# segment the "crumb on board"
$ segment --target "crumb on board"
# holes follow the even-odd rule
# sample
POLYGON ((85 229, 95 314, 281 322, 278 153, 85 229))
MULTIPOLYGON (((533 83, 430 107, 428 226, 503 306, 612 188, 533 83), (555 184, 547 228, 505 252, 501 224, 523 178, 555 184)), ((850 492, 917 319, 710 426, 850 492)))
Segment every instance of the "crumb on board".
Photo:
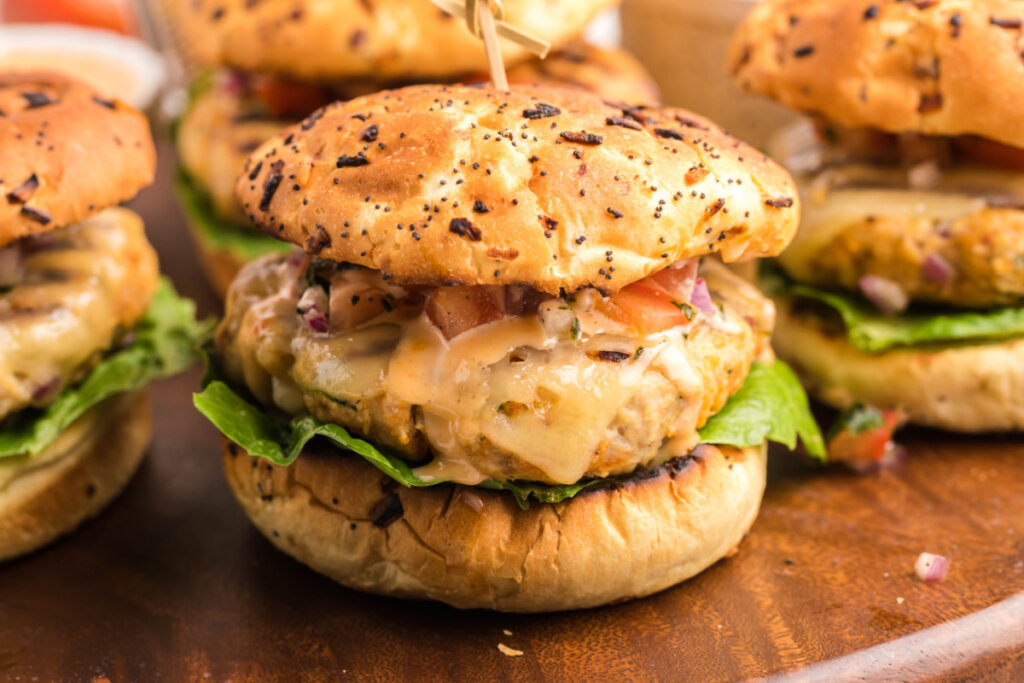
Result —
POLYGON ((513 632, 511 630, 507 629, 503 629, 503 634, 510 637, 513 636, 513 632))
POLYGON ((502 643, 498 643, 497 647, 500 652, 507 656, 512 657, 522 656, 524 654, 523 651, 514 649, 509 647, 502 643))

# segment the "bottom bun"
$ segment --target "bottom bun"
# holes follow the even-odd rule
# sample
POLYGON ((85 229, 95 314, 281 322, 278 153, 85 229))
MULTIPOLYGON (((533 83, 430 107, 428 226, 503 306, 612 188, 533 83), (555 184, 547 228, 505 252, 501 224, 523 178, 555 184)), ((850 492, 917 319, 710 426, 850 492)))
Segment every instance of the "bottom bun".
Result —
POLYGON ((151 439, 151 417, 148 396, 143 390, 109 399, 84 415, 63 432, 50 447, 36 456, 0 460, 0 562, 30 552, 73 530, 86 520, 94 516, 123 490, 142 461, 151 439))
POLYGON ((973 345, 963 345, 933 350, 905 349, 869 355, 853 347, 844 333, 827 330, 821 319, 813 312, 794 308, 789 299, 777 299, 777 317, 773 345, 779 357, 791 365, 811 392, 819 399, 837 408, 845 408, 857 402, 902 411, 916 424, 961 432, 1007 431, 1024 429, 1024 339, 973 345))
POLYGON ((215 292, 222 300, 226 298, 226 292, 240 270, 246 264, 246 260, 230 249, 220 248, 211 245, 204 235, 202 230, 192 224, 187 217, 186 222, 194 246, 199 258, 200 264, 207 281, 215 292))
POLYGON ((695 575, 735 549, 756 519, 765 484, 766 447, 739 449, 701 446, 689 456, 617 484, 581 493, 574 498, 557 504, 533 503, 523 511, 510 494, 448 484, 416 489, 398 486, 362 459, 333 450, 305 451, 291 467, 281 467, 248 457, 242 449, 225 440, 223 463, 229 484, 251 520, 272 543, 305 564, 351 588, 398 597, 434 599, 461 608, 486 608, 514 612, 539 612, 583 608, 650 595, 695 575))

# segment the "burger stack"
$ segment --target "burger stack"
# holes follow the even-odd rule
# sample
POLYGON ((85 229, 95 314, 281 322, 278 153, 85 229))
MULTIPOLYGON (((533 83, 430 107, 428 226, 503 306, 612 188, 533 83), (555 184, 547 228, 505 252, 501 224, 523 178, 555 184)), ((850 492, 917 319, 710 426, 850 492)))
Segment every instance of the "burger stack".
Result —
POLYGON ((866 0, 769 0, 756 6, 734 40, 731 69, 740 85, 810 114, 813 124, 781 136, 774 154, 797 173, 805 206, 800 236, 778 261, 781 271, 769 278, 780 311, 775 346, 821 399, 842 409, 860 404, 895 411, 919 424, 966 432, 1024 429, 1024 135, 1016 99, 1024 84, 1021 3, 1002 0, 907 2, 870 2, 866 0))
MULTIPOLYGON (((448 15, 428 0, 336 0, 327 3, 308 0, 164 0, 187 54, 207 69, 192 85, 189 106, 177 129, 181 168, 176 185, 212 287, 222 295, 244 261, 269 253, 287 251, 287 245, 253 230, 235 199, 232 187, 246 156, 263 141, 330 102, 347 99, 397 85, 420 82, 472 82, 485 80, 488 68, 483 43, 468 30, 464 20, 448 15)), ((553 45, 553 52, 542 62, 513 41, 500 41, 511 83, 552 83, 596 92, 610 100, 636 105, 656 101, 658 90, 634 58, 620 50, 599 48, 579 40, 580 32, 611 0, 505 0, 505 21, 553 45)))
POLYGON ((0 561, 37 549, 97 513, 124 488, 141 462, 150 440, 150 414, 145 383, 185 369, 196 359, 195 348, 203 331, 194 322, 192 304, 181 300, 159 279, 156 254, 146 238, 142 219, 131 210, 115 207, 152 181, 156 159, 146 117, 122 102, 109 99, 64 76, 42 73, 0 73, 0 561))
POLYGON ((209 380, 195 404, 225 435, 224 465, 229 484, 254 524, 279 548, 348 586, 389 595, 440 600, 456 606, 530 612, 580 608, 651 594, 692 576, 734 550, 756 517, 765 481, 766 443, 774 440, 822 456, 823 446, 798 381, 768 348, 775 316, 771 302, 720 264, 779 254, 799 223, 799 201, 790 176, 760 153, 698 116, 682 110, 619 105, 579 89, 521 86, 504 93, 488 86, 416 85, 331 104, 279 133, 252 152, 236 182, 238 206, 261 229, 295 246, 291 253, 265 256, 244 266, 228 290, 225 317, 215 333, 209 380))

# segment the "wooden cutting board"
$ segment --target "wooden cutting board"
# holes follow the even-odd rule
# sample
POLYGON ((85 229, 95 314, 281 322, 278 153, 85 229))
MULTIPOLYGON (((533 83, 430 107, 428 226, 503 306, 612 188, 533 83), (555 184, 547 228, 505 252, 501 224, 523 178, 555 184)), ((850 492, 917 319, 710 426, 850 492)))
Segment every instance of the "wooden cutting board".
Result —
MULTIPOLYGON (((444 606, 371 597, 343 589, 277 552, 248 524, 221 478, 216 433, 190 406, 199 371, 154 386, 155 437, 150 456, 125 494, 99 518, 46 550, 0 567, 0 680, 120 681, 249 680, 560 680, 573 679, 734 681, 775 674, 798 680, 1024 680, 1024 438, 969 438, 921 431, 903 437, 911 456, 903 469, 860 477, 837 469, 821 470, 783 452, 774 452, 762 514, 738 553, 684 585, 645 600, 583 612, 533 616, 458 611, 444 606), (953 558, 947 581, 928 585, 915 578, 912 564, 922 550, 953 558), (523 654, 503 654, 499 644, 523 654)), ((207 315, 219 306, 203 282, 168 186, 174 153, 163 144, 158 182, 134 203, 144 215, 166 271, 207 315)))

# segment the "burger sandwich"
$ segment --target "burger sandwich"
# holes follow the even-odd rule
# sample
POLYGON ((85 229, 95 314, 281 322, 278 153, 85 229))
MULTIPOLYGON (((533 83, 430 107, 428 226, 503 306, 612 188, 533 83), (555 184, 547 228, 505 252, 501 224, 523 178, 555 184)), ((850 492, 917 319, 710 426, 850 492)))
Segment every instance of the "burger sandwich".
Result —
POLYGON ((881 415, 889 410, 918 424, 964 432, 1024 429, 1024 135, 1014 97, 1024 78, 1021 54, 1024 5, 1003 0, 908 2, 870 2, 866 0, 768 0, 756 6, 735 38, 731 64, 738 84, 807 113, 812 122, 780 135, 773 153, 796 173, 805 205, 801 230, 769 280, 779 313, 774 346, 820 399, 841 409, 862 405, 873 411, 872 429, 881 425, 881 415))
POLYGON ((97 513, 124 488, 141 461, 150 441, 150 411, 144 387, 151 380, 186 369, 195 359, 201 329, 194 322, 192 303, 180 300, 159 278, 156 255, 147 241, 140 216, 117 205, 153 180, 155 157, 146 117, 122 102, 106 98, 63 76, 41 73, 0 73, 0 418, 0 561, 37 549, 97 513))
POLYGON ((264 231, 296 246, 292 253, 265 257, 244 267, 228 291, 225 316, 214 336, 211 376, 195 404, 226 436, 223 460, 230 486, 251 520, 281 549, 347 586, 388 595, 439 600, 456 606, 530 612, 588 607, 654 593, 701 571, 736 548, 756 517, 765 481, 766 441, 795 446, 798 435, 812 454, 821 455, 821 440, 796 377, 770 354, 773 306, 759 291, 717 263, 777 254, 797 229, 799 205, 790 177, 768 159, 698 116, 676 109, 617 107, 579 90, 523 86, 507 93, 484 87, 424 85, 383 92, 328 106, 262 145, 249 159, 236 187, 241 206, 264 231))
MULTIPOLYGON (((181 162, 176 186, 210 283, 221 296, 243 263, 264 254, 287 251, 287 246, 254 230, 234 198, 234 183, 247 156, 262 142, 329 103, 371 93, 391 85, 434 80, 472 82, 486 79, 487 65, 483 44, 467 30, 464 20, 446 14, 428 0, 304 2, 263 0, 259 3, 164 0, 187 56, 206 69, 192 84, 189 104, 177 127, 177 145, 181 162)), ((553 43, 555 49, 544 61, 534 58, 513 42, 501 41, 511 83, 552 83, 589 90, 616 101, 638 104, 657 101, 657 87, 636 60, 622 50, 595 47, 575 37, 610 0, 506 0, 507 19, 516 26, 553 43)))

